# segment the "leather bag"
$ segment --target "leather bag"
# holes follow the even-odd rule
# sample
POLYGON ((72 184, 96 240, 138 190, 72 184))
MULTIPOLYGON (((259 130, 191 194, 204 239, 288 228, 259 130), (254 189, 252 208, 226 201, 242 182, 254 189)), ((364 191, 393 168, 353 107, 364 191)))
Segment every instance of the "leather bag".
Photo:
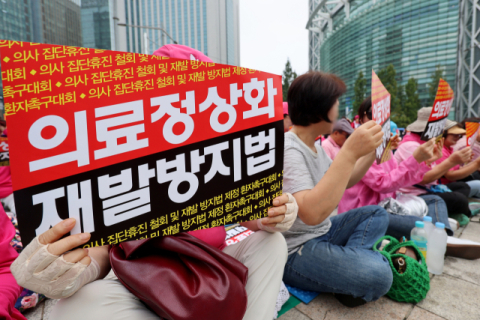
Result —
POLYGON ((109 256, 113 271, 124 286, 159 316, 169 320, 201 320, 222 319, 241 320, 245 313, 247 305, 247 297, 245 289, 248 273, 248 269, 243 264, 214 247, 186 233, 182 233, 171 236, 126 242, 111 247, 109 256))

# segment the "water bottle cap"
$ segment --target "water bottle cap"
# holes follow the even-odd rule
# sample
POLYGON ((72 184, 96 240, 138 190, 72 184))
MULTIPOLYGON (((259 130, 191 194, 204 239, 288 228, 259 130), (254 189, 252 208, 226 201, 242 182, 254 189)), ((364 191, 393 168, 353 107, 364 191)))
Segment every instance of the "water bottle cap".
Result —
POLYGON ((419 228, 424 228, 424 222, 420 221, 416 221, 415 224, 416 227, 419 228))
POLYGON ((437 222, 435 225, 436 227, 440 229, 444 229, 445 228, 445 224, 440 222, 437 222))
POLYGON ((432 217, 428 216, 424 216, 426 217, 423 217, 423 221, 430 222, 432 222, 432 217))

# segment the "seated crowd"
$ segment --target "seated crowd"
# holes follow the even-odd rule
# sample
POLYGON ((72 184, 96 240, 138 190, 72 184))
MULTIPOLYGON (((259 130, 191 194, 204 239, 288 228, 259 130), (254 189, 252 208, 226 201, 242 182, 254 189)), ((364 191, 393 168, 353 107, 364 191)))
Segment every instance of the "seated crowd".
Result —
MULTIPOLYGON (((379 299, 391 289, 393 278, 390 263, 380 252, 373 250, 374 244, 385 235, 408 239, 416 221, 423 220, 419 216, 390 214, 378 203, 405 193, 425 200, 432 222, 442 222, 448 235, 447 255, 470 259, 480 259, 480 243, 463 242, 452 237, 455 230, 470 217, 469 198, 480 198, 480 137, 471 147, 466 147, 464 123, 447 122, 443 139, 438 143, 433 139, 425 141, 420 140, 432 108, 423 108, 418 111, 418 119, 406 128, 408 132, 402 142, 397 135, 391 138, 392 149, 389 161, 379 164, 375 163, 375 150, 382 143, 383 135, 381 126, 372 121, 372 104, 369 97, 361 105, 353 125, 346 119, 339 119, 339 98, 347 91, 344 82, 334 74, 313 71, 297 77, 291 85, 283 108, 285 124, 283 195, 275 199, 267 217, 241 224, 255 232, 243 241, 227 247, 225 243, 225 227, 188 232, 248 267, 248 277, 245 288, 248 301, 243 319, 271 319, 282 281, 290 286, 309 291, 331 293, 345 306, 354 307, 379 299), (328 135, 327 140, 318 138, 328 135)), ((77 222, 72 218, 61 222, 35 239, 18 255, 9 244, 16 233, 7 215, 0 211, 0 319, 25 319, 14 307, 22 286, 51 298, 60 299, 51 312, 49 319, 160 319, 158 315, 146 306, 126 288, 111 269, 109 246, 71 250, 88 242, 91 235, 84 233, 62 237, 71 231, 77 222)), ((181 45, 166 45, 153 54, 175 58, 185 53, 201 61, 212 61, 199 51, 181 45)), ((11 192, 0 195, 9 212, 15 213, 11 192)))

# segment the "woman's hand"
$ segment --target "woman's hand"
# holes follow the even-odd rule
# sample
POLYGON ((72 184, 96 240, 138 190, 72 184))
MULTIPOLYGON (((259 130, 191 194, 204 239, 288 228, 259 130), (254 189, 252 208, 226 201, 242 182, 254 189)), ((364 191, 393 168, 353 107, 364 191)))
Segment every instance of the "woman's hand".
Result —
POLYGON ((293 224, 297 216, 298 210, 298 206, 294 197, 290 193, 286 193, 278 197, 273 200, 273 207, 269 209, 268 213, 268 217, 263 218, 257 220, 257 225, 259 229, 264 230, 270 232, 283 232, 288 230, 293 224))
POLYGON ((60 239, 64 235, 71 231, 75 225, 75 219, 71 218, 59 223, 52 228, 37 237, 24 249, 11 266, 11 271, 16 280, 19 285, 47 296, 54 299, 66 298, 72 295, 84 285, 97 279, 100 273, 100 269, 98 263, 88 255, 88 250, 80 248, 70 251, 74 248, 84 244, 89 241, 90 237, 89 233, 76 234, 60 239))
POLYGON ((345 142, 341 149, 344 153, 349 155, 351 160, 355 162, 362 157, 374 151, 379 146, 380 146, 383 140, 383 136, 382 127, 373 121, 369 121, 356 129, 345 142))
MULTIPOLYGON (((402 139, 400 138, 398 134, 396 134, 396 135, 390 138, 390 142, 391 150, 396 150, 399 146, 400 143, 402 139)), ((391 132, 391 136, 393 135, 391 132)))

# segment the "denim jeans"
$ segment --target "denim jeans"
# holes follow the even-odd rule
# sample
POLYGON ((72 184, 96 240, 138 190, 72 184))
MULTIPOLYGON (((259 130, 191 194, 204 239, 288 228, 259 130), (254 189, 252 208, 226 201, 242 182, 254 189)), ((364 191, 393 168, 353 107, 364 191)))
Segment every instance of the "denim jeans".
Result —
POLYGON ((475 198, 480 198, 480 180, 471 180, 466 182, 470 187, 470 191, 469 196, 470 198, 474 197, 475 198))
POLYGON ((377 240, 385 234, 388 226, 388 214, 383 208, 376 206, 368 206, 349 211, 340 215, 331 218, 332 225, 330 231, 326 234, 308 241, 301 246, 299 250, 288 257, 283 278, 285 283, 304 290, 345 294, 361 298, 367 301, 377 300, 388 292, 391 286, 393 278, 389 263, 383 255, 371 249, 377 240))
MULTIPOLYGON (((448 219, 448 211, 445 202, 438 196, 431 194, 424 195, 420 195, 421 198, 424 199, 428 207, 428 216, 432 217, 432 223, 440 222, 445 224, 446 229, 448 236, 453 236, 454 232, 451 229, 448 219)), ((398 239, 404 236, 409 240, 411 231, 415 226, 415 221, 423 221, 423 219, 415 216, 406 216, 389 214, 389 225, 386 234, 398 239)))

